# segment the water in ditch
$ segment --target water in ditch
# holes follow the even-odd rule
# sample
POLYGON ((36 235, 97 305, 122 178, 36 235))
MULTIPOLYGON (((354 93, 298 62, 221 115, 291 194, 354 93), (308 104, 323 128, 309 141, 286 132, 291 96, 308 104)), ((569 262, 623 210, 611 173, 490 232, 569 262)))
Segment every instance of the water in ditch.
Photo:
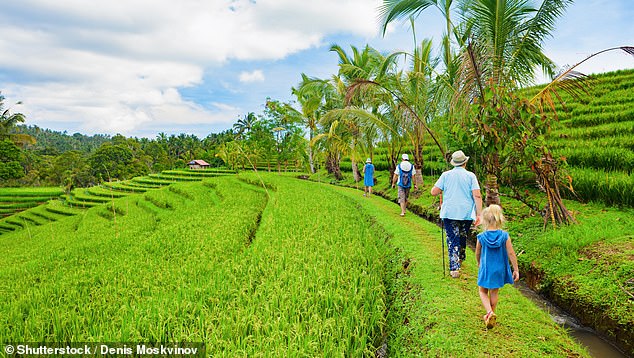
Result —
POLYGON ((557 323, 568 329, 571 336, 586 348, 592 357, 609 358, 627 358, 628 356, 607 340, 595 331, 588 327, 583 326, 573 317, 538 294, 520 281, 514 285, 524 296, 528 298, 544 311, 548 312, 553 320, 557 323))

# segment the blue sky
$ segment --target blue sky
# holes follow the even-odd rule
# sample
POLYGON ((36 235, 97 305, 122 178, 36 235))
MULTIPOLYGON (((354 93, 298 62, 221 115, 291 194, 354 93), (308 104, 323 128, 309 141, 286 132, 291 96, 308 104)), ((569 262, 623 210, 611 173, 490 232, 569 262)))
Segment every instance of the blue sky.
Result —
MULTIPOLYGON (((292 100, 291 87, 296 86, 303 73, 315 77, 328 77, 337 71, 338 56, 328 49, 334 42, 349 51, 351 45, 360 48, 368 44, 382 51, 409 50, 413 47, 409 24, 393 24, 385 37, 381 37, 377 22, 377 9, 382 0, 208 0, 99 0, 90 2, 83 0, 3 0, 0 24, 0 90, 6 98, 4 106, 26 115, 26 124, 72 133, 94 134, 98 133, 155 138, 160 131, 169 134, 190 133, 201 137, 230 128, 235 121, 249 112, 261 113, 267 97, 284 101, 292 100)), ((553 38, 545 43, 545 53, 560 66, 571 65, 600 50, 615 46, 634 45, 634 3, 630 0, 577 0, 559 21, 553 38)), ((590 60, 578 69, 585 73, 597 73, 634 67, 634 57, 618 52, 610 52, 590 60)), ((438 44, 443 26, 439 13, 432 9, 417 20, 417 39, 431 38, 438 44)))

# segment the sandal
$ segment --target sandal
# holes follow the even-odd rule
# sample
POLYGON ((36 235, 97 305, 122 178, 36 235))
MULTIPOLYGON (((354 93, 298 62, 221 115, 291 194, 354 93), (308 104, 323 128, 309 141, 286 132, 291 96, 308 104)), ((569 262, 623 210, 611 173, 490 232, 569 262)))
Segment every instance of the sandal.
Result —
POLYGON ((494 327, 496 323, 496 318, 497 318, 496 314, 492 311, 490 311, 483 317, 487 328, 490 329, 494 327))

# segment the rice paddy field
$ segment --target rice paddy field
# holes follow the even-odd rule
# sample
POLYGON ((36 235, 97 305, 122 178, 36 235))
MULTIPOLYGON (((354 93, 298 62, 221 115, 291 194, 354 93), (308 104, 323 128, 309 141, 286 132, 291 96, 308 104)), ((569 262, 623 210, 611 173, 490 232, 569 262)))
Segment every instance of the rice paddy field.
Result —
POLYGON ((113 185, 72 195, 77 203, 112 193, 107 202, 59 211, 56 218, 37 225, 33 224, 0 234, 0 342, 203 342, 208 356, 221 357, 322 356, 326 357, 423 356, 587 356, 586 352, 544 313, 512 288, 503 291, 499 326, 494 330, 485 329, 475 281, 475 260, 468 261, 462 280, 452 280, 442 274, 442 253, 434 225, 415 216, 400 218, 394 204, 378 197, 363 198, 359 191, 272 174, 217 175, 131 193, 113 185))

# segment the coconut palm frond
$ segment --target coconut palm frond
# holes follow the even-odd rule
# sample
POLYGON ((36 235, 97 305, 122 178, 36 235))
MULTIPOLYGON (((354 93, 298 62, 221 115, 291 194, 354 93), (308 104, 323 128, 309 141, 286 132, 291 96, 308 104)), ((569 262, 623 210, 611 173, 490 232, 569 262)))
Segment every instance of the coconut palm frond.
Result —
POLYGON ((610 51, 617 50, 621 50, 633 56, 634 56, 634 46, 622 46, 606 49, 592 54, 576 64, 564 70, 530 100, 531 104, 538 100, 541 102, 552 100, 552 96, 547 95, 552 91, 556 91, 558 89, 562 89, 573 96, 578 97, 582 94, 587 92, 587 76, 575 70, 575 68, 590 59, 600 54, 610 51))
POLYGON ((437 1, 431 0, 384 0, 382 5, 378 8, 381 26, 383 35, 385 35, 387 28, 387 26, 390 22, 406 18, 411 16, 415 17, 430 6, 437 6, 437 1))
POLYGON ((383 60, 381 64, 378 72, 376 78, 377 81, 381 81, 387 76, 391 69, 392 69, 396 66, 396 62, 399 56, 403 55, 407 55, 407 53, 400 51, 389 54, 384 60, 383 60))
POLYGON ((373 87, 377 86, 382 87, 379 83, 371 80, 361 79, 356 79, 350 86, 349 85, 345 94, 344 102, 346 106, 350 105, 352 103, 353 99, 358 97, 363 91, 369 87, 373 87))
MULTIPOLYGON (((554 30, 556 22, 563 14, 566 8, 572 4, 574 0, 547 0, 542 2, 540 7, 536 9, 533 17, 521 25, 517 30, 518 35, 512 56, 508 61, 510 67, 526 68, 527 59, 525 54, 540 54, 542 51, 542 46, 543 40, 551 35, 554 30)), ((546 74, 553 76, 555 65, 549 60, 544 55, 542 59, 534 62, 539 63, 546 74)))
POLYGON ((621 46, 623 47, 618 47, 622 50, 629 54, 634 56, 634 47, 632 46, 621 46))
POLYGON ((487 71, 484 65, 487 61, 483 51, 471 40, 462 55, 462 61, 457 71, 457 75, 454 84, 454 93, 452 101, 452 107, 458 107, 463 101, 470 102, 475 98, 480 98, 483 102, 484 90, 484 86, 483 79, 488 77, 487 71))
POLYGON ((332 110, 328 112, 327 116, 332 116, 341 119, 345 118, 349 121, 354 122, 358 122, 362 126, 368 126, 375 125, 379 127, 384 131, 388 131, 396 133, 395 127, 394 128, 384 121, 378 116, 363 109, 356 107, 350 107, 342 109, 332 110))

